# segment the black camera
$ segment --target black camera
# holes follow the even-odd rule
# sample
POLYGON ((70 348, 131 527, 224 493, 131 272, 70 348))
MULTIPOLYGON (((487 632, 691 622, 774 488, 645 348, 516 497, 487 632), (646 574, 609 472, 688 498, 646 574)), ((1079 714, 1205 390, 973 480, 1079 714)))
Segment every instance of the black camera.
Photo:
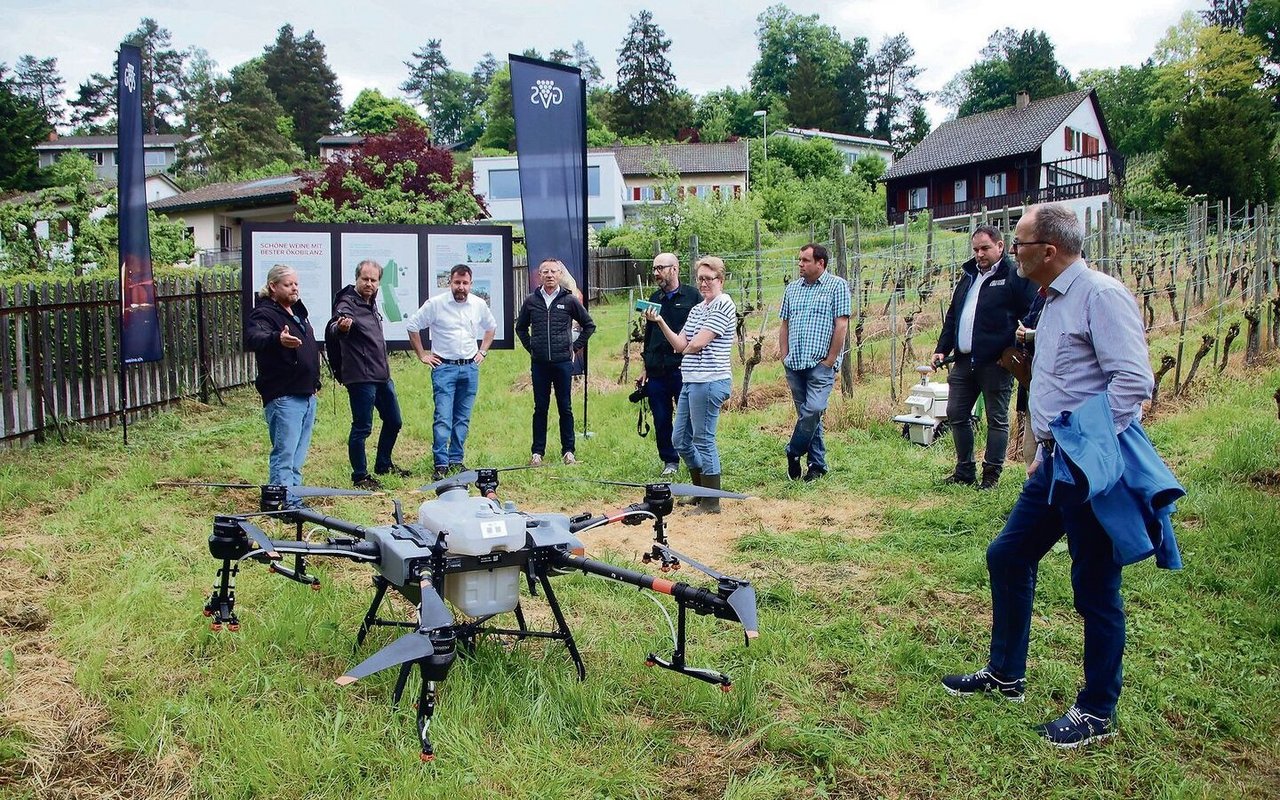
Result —
POLYGON ((645 399, 647 396, 644 386, 639 386, 627 397, 631 403, 638 403, 645 399))

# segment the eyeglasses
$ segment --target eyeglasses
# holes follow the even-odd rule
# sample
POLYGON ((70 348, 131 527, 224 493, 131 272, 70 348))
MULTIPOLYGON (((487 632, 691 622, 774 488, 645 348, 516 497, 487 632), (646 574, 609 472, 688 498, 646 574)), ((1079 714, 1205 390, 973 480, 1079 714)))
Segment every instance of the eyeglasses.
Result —
POLYGON ((668 269, 673 269, 677 268, 677 265, 658 264, 653 266, 653 271, 657 272, 668 269))
POLYGON ((1011 243, 1010 248, 1013 252, 1017 251, 1019 247, 1034 245, 1044 245, 1053 244, 1052 242, 1041 240, 1021 242, 1015 239, 1011 243))
POLYGON ((719 280, 719 277, 714 275, 710 276, 701 276, 701 275, 696 278, 697 283, 710 283, 714 281, 719 280))

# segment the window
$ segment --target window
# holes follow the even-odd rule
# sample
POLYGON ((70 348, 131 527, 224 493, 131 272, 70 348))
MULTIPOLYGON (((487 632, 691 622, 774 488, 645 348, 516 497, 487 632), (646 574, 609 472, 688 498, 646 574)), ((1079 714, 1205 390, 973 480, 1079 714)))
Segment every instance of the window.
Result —
POLYGON ((146 151, 144 155, 144 162, 146 166, 150 167, 154 166, 163 167, 167 164, 166 154, 162 151, 146 151))
POLYGON ((219 246, 222 251, 230 251, 232 248, 232 229, 227 226, 220 226, 219 231, 219 246))
POLYGON ((1087 134, 1082 134, 1082 142, 1081 151, 1083 155, 1096 159, 1099 154, 1099 139, 1087 134))
POLYGON ((104 166, 105 162, 105 155, 104 151, 94 151, 86 154, 92 162, 98 166, 104 166))
POLYGON ((988 198, 1000 196, 1006 193, 1006 174, 1002 172, 993 174, 987 175, 985 179, 985 189, 984 196, 988 198))
POLYGON ((741 191, 742 187, 738 184, 733 184, 733 195, 734 199, 740 199, 741 195, 741 191))
POLYGON ((642 192, 640 187, 632 187, 632 200, 636 201, 640 201, 642 192))
POLYGON ((908 210, 916 210, 926 208, 928 204, 928 191, 927 187, 917 187, 908 190, 908 210))
POLYGON ((490 170, 489 175, 489 199, 520 199, 519 173, 517 169, 502 169, 500 170, 490 170))
POLYGON ((593 197, 601 197, 601 172, 599 166, 588 166, 587 178, 588 196, 593 197))
POLYGON ((962 203, 967 201, 967 180, 961 180, 954 181, 954 203, 962 203))

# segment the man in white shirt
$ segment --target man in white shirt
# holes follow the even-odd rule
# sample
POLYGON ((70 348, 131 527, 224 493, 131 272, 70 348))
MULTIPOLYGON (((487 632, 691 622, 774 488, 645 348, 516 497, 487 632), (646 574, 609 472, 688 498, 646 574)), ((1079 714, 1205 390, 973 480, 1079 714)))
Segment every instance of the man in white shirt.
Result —
POLYGON ((434 477, 437 481, 453 471, 464 471, 464 449, 472 409, 479 385, 479 365, 485 360, 496 331, 496 322, 486 301, 470 293, 473 272, 466 264, 458 264, 450 270, 450 293, 433 296, 406 319, 409 340, 421 362, 431 367, 434 405, 433 438, 434 477), (430 328, 431 351, 424 349, 419 333, 424 328, 430 328))

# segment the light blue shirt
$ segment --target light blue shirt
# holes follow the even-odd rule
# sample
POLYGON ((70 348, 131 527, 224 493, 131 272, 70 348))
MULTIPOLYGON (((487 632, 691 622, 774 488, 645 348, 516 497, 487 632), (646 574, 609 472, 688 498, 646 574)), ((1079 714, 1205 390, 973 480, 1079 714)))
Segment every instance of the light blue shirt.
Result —
MULTIPOLYGON (((784 363, 787 368, 794 370, 810 369, 827 357, 832 341, 836 318, 851 316, 851 296, 848 282, 826 270, 812 283, 807 283, 802 279, 792 280, 786 287, 778 317, 788 321, 788 353, 784 363)), ((843 355, 843 347, 835 362, 835 368, 839 368, 843 355)))
POLYGON ((1036 330, 1030 394, 1030 412, 1033 433, 1038 441, 1051 438, 1050 423, 1063 411, 1074 411, 1091 397, 1106 391, 1117 434, 1141 417, 1141 403, 1150 398, 1154 385, 1143 324, 1137 303, 1127 288, 1116 279, 1089 268, 1083 259, 1078 259, 1051 283, 1036 330))

